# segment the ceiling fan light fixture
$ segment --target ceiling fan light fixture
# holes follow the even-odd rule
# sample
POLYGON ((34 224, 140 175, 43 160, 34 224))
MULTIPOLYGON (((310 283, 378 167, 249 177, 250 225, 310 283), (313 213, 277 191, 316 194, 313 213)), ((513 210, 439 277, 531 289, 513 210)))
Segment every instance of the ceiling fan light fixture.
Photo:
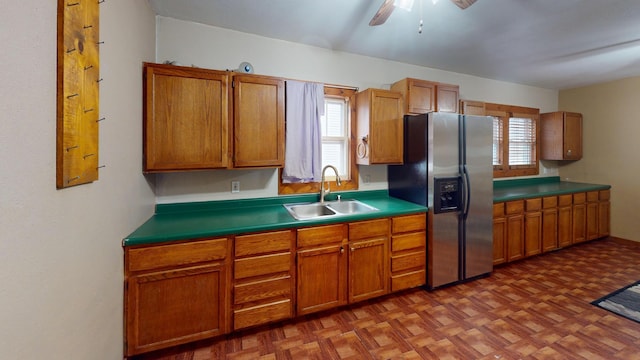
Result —
POLYGON ((411 11, 413 6, 414 0, 394 0, 394 6, 402 9, 407 11, 411 11))

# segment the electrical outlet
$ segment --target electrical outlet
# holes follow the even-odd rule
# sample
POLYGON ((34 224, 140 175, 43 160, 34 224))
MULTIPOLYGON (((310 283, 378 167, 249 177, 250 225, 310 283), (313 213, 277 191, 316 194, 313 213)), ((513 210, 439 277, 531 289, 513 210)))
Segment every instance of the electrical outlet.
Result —
POLYGON ((240 182, 238 181, 232 181, 231 184, 231 192, 234 193, 239 193, 240 191, 240 182))
POLYGON ((363 176, 363 183, 365 184, 369 184, 371 181, 371 176, 367 174, 363 176))

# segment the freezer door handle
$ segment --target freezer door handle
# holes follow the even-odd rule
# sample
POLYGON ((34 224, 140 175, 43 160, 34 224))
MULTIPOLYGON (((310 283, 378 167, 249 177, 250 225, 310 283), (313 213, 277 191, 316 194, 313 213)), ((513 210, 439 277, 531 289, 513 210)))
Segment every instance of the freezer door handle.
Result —
POLYGON ((463 166, 463 187, 464 197, 463 216, 464 220, 466 220, 468 216, 470 205, 471 197, 471 193, 469 177, 469 174, 466 163, 463 166))

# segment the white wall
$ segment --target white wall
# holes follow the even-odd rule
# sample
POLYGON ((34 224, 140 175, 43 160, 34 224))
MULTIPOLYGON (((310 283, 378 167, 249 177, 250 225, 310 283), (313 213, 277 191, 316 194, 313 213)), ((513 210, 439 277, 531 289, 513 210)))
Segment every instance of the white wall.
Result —
POLYGON ((55 181, 56 143, 56 27, 57 1, 25 0, 21 1, 2 1, 0 8, 0 68, 2 81, 0 88, 0 242, 0 356, 4 359, 122 359, 123 267, 121 240, 153 213, 154 196, 151 187, 141 173, 141 61, 154 59, 155 39, 155 17, 146 1, 110 0, 102 4, 100 10, 101 39, 105 41, 100 50, 101 68, 100 111, 107 119, 100 124, 100 163, 106 165, 96 183, 56 191, 55 181))
MULTIPOLYGON (((460 85, 461 98, 539 108, 543 112, 557 110, 557 90, 542 89, 417 66, 308 46, 170 18, 157 17, 157 63, 168 60, 177 61, 183 65, 223 70, 236 68, 243 61, 251 62, 258 74, 358 87, 362 90, 369 88, 388 88, 394 82, 408 76, 460 85)), ((156 196, 159 203, 185 201, 277 196, 277 176, 274 170, 235 171, 220 170, 200 173, 148 175, 156 180, 156 196), (231 195, 230 190, 230 180, 241 180, 241 193, 231 195)), ((387 189, 386 166, 360 166, 360 190, 387 189), (371 177, 371 183, 363 185, 362 178, 367 175, 371 177)), ((542 163, 540 176, 558 175, 554 167, 547 168, 542 163)))
POLYGON ((640 169, 638 157, 640 153, 640 143, 637 138, 640 133, 640 114, 637 110, 640 88, 640 76, 616 81, 561 91, 559 99, 561 110, 583 113, 583 157, 580 161, 560 163, 559 171, 562 178, 574 181, 608 184, 612 185, 611 196, 611 235, 640 242, 640 233, 638 233, 638 214, 640 214, 640 191, 638 191, 638 180, 640 176, 640 169))

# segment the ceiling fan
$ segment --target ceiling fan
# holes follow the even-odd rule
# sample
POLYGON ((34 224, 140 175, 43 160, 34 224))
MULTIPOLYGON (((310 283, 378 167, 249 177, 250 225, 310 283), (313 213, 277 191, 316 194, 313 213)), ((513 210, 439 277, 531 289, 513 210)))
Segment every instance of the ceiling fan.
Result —
MULTIPOLYGON (((369 23, 370 26, 375 26, 383 24, 391 14, 395 8, 397 0, 385 0, 377 12, 373 17, 369 23)), ((452 2, 463 10, 472 5, 477 0, 449 0, 452 2)))

